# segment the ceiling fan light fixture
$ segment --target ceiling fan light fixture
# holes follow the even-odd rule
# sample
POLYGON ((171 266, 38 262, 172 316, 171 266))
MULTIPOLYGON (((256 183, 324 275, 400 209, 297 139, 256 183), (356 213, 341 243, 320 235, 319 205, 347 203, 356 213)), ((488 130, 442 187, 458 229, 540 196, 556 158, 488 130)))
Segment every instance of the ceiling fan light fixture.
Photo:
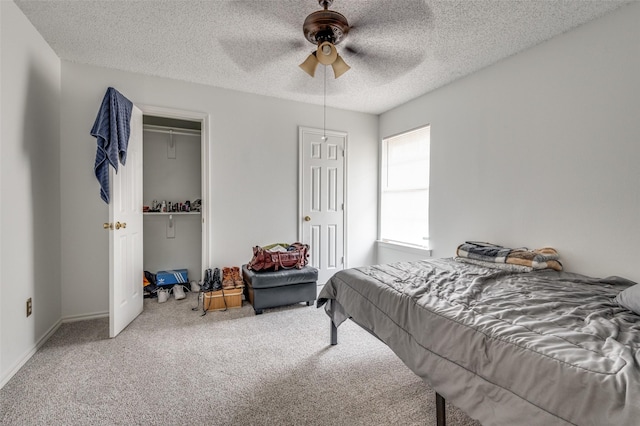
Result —
POLYGON ((300 68, 312 77, 314 77, 316 69, 319 63, 319 62, 316 56, 316 52, 312 52, 303 63, 299 65, 300 68))
POLYGON ((332 43, 325 41, 320 44, 316 53, 316 57, 318 61, 324 65, 332 65, 337 58, 339 56, 335 47, 332 43))
POLYGON ((340 55, 337 55, 336 59, 331 65, 333 69, 334 73, 334 78, 338 78, 345 73, 351 68, 348 64, 346 64, 340 55))

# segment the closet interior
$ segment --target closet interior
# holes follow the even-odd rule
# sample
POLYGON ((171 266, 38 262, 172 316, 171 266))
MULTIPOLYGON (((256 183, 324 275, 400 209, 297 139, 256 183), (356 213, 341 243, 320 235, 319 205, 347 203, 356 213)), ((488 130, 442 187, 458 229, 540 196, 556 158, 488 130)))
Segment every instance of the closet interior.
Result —
POLYGON ((162 270, 187 269, 189 281, 202 279, 202 225, 203 221, 200 206, 202 195, 202 153, 201 122, 165 118, 145 115, 143 119, 143 182, 144 224, 143 233, 144 243, 144 270, 154 274, 162 270))

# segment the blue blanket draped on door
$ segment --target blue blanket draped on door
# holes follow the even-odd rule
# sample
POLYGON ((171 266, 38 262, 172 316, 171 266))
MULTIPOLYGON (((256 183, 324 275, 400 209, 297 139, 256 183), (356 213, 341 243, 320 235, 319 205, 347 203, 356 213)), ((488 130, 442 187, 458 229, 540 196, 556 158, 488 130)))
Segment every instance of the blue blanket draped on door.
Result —
POLYGON ((109 163, 118 172, 118 162, 125 166, 130 130, 130 122, 133 103, 112 87, 108 87, 90 134, 97 138, 97 149, 94 170, 96 177, 100 184, 100 196, 108 204, 110 200, 109 175, 109 163))

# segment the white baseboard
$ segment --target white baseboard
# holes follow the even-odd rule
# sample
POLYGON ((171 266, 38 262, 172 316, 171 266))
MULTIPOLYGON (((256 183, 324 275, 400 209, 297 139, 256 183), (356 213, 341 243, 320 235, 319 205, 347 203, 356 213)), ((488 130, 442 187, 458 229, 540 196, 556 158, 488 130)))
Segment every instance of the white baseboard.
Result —
POLYGON ((51 326, 47 332, 38 340, 33 348, 29 350, 21 357, 18 360, 4 375, 0 377, 0 389, 2 389, 9 381, 26 363, 47 340, 55 333, 62 323, 62 320, 58 320, 55 324, 51 326))
POLYGON ((68 316, 62 318, 62 323, 68 323, 80 321, 89 320, 108 317, 110 312, 96 312, 98 313, 84 314, 68 316))

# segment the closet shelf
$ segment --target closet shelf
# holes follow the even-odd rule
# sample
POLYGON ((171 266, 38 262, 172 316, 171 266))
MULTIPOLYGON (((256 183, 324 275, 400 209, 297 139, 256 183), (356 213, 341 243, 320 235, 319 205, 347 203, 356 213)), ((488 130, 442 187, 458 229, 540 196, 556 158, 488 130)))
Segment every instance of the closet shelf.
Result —
POLYGON ((194 211, 192 212, 143 212, 143 215, 156 216, 181 215, 199 215, 202 213, 198 211, 194 211))

